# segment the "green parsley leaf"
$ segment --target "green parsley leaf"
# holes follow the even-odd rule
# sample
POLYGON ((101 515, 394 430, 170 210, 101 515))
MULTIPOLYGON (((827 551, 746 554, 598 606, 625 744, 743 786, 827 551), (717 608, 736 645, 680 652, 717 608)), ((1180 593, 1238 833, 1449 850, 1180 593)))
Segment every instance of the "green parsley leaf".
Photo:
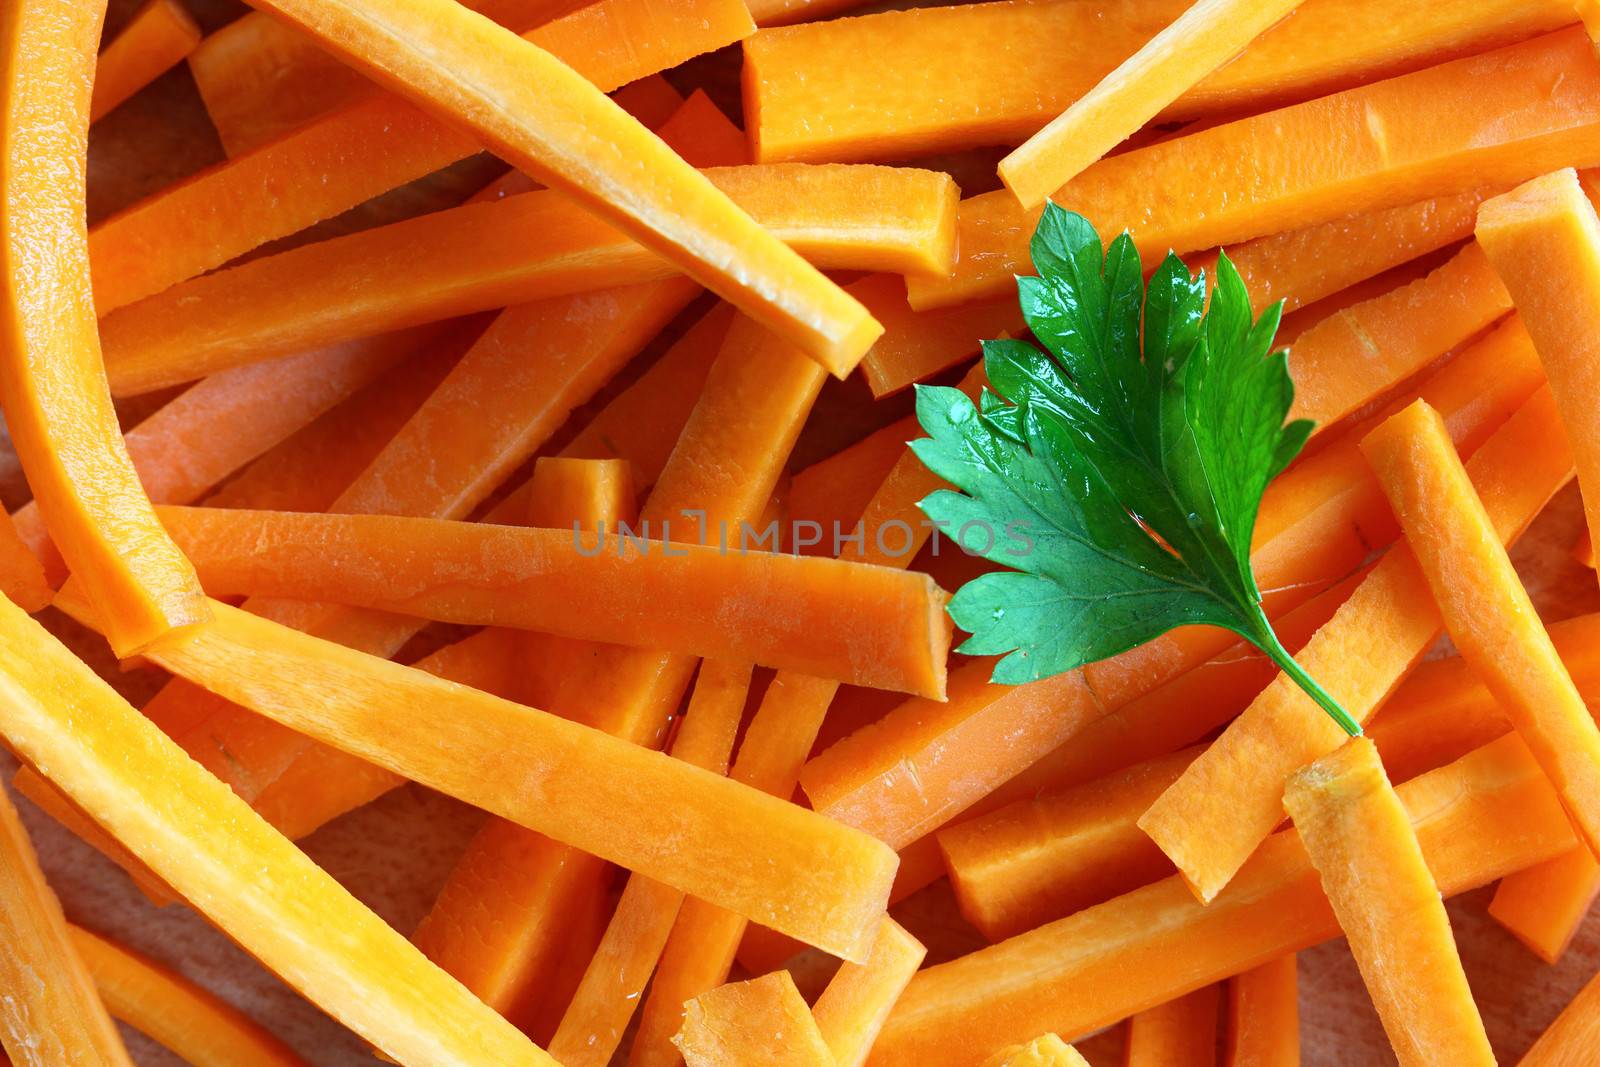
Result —
POLYGON ((921 503, 925 514, 968 551, 1010 568, 968 582, 949 603, 951 618, 971 635, 960 652, 1001 656, 992 680, 1013 685, 1061 673, 1112 656, 1183 625, 1207 624, 1232 630, 1261 648, 1353 736, 1361 729, 1294 661, 1278 640, 1263 610, 1248 554, 1260 501, 1267 484, 1299 454, 1313 427, 1305 420, 1284 424, 1294 392, 1283 351, 1272 349, 1282 305, 1253 318, 1245 284, 1224 255, 1207 305, 1207 283, 1170 254, 1145 285, 1137 248, 1126 233, 1106 247, 1087 219, 1050 204, 1031 242, 1036 277, 1017 278, 1023 317, 1046 352, 1020 339, 984 342, 989 386, 976 405, 957 388, 918 387, 917 416, 928 437, 911 445, 927 467, 960 490, 935 492, 921 503))

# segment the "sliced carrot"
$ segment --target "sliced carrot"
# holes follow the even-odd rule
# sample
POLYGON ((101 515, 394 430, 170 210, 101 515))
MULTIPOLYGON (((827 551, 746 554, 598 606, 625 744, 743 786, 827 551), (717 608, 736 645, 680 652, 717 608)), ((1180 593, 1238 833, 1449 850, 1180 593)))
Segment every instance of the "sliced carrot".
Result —
POLYGON ((1237 975, 1228 984, 1226 1049, 1223 1061, 1224 1067, 1298 1067, 1300 1059, 1297 958, 1292 952, 1237 975))
POLYGON ((1600 734, 1503 547, 1494 522, 1478 496, 1436 411, 1420 400, 1366 436, 1361 446, 1382 482, 1406 534, 1407 542, 1427 579, 1446 629, 1467 663, 1480 675, 1555 785, 1579 835, 1593 852, 1600 852, 1600 734))
MULTIPOLYGON (((893 875, 893 855, 871 839, 755 791, 590 729, 298 632, 213 601, 214 623, 152 652, 161 666, 289 726, 500 815, 704 897, 731 904, 761 921, 849 958, 864 959, 893 875), (399 702, 415 709, 402 728, 387 711, 399 702), (774 876, 783 881, 783 891, 756 884, 774 876), (325 679, 340 677, 336 695, 327 693, 325 679), (729 836, 726 817, 745 829, 729 836), (507 763, 506 752, 525 754, 507 763)), ((70 585, 56 603, 86 622, 85 604, 70 595, 70 585)))
POLYGON ((977 354, 979 341, 1018 332, 1024 328, 1016 300, 1008 299, 928 312, 915 312, 907 303, 903 279, 887 275, 864 282, 857 295, 886 329, 861 362, 863 374, 877 399, 887 396, 977 354))
POLYGON ((195 1067, 302 1067, 303 1061, 269 1031, 210 992, 129 949, 81 928, 73 927, 69 931, 75 951, 85 961, 109 1013, 173 1051, 195 1067))
POLYGON ((0 329, 0 383, 8 431, 52 536, 106 619, 110 639, 119 656, 132 655, 173 629, 204 621, 208 615, 192 570, 158 525, 123 443, 107 387, 91 299, 84 222, 88 90, 104 5, 60 5, 41 0, 18 0, 0 26, 0 45, 8 56, 1 107, 6 158, 0 161, 0 266, 8 280, 0 329))
MULTIPOLYGON (((109 315, 102 325, 113 391, 121 395, 175 384, 244 363, 367 334, 513 304, 673 277, 674 266, 560 194, 546 190, 490 203, 472 204, 294 249, 201 277, 109 315), (375 276, 389 283, 375 288, 375 276)), ((712 170, 714 180, 781 237, 825 265, 845 269, 919 269, 947 261, 953 247, 955 188, 947 175, 905 168, 784 166, 712 170)))
POLYGON ((96 121, 114 109, 190 55, 200 43, 202 34, 191 14, 176 0, 149 0, 133 16, 116 38, 99 53, 90 108, 90 122, 96 121))
POLYGON ((724 985, 690 1000, 685 1006, 684 1026, 674 1040, 688 1067, 828 1067, 835 1062, 789 972, 781 971, 746 982, 724 985))
POLYGON ((1579 1067, 1591 1057, 1596 1039, 1600 1037, 1600 975, 1589 981, 1538 1039, 1519 1063, 1519 1067, 1579 1067))
POLYGON ((0 593, 30 613, 38 611, 47 606, 53 594, 53 588, 41 559, 24 539, 13 516, 8 514, 0 518, 0 593))
POLYGON ((1125 1067, 1214 1067, 1221 987, 1209 985, 1186 995, 1137 1013, 1128 1021, 1125 1061, 1125 1067))
POLYGON ((1585 846, 1508 876, 1499 885, 1488 909, 1488 914, 1545 962, 1553 964, 1561 959, 1600 892, 1600 866, 1585 846))
MULTIPOLYGON (((188 61, 204 104, 226 152, 232 157, 277 138, 329 111, 376 91, 371 80, 333 55, 295 27, 263 12, 250 12, 209 35, 188 61)), ((464 5, 521 34, 587 6, 580 0, 466 0, 464 5)))
MULTIPOLYGON (((598 950, 594 954, 548 1048, 565 1067, 605 1067, 613 1057, 658 960, 683 900, 682 892, 643 876, 631 876, 598 950)), ((709 660, 702 664, 686 717, 671 748, 674 757, 716 773, 726 773, 749 690, 750 666, 709 660)), ((867 964, 877 959, 883 935, 880 931, 867 964)))
POLYGON ((999 176, 1025 209, 1037 208, 1054 192, 1133 135, 1190 90, 1244 51, 1246 46, 1285 17, 1297 5, 1291 0, 1197 0, 1171 23, 998 164, 999 176))
MULTIPOLYGON (((979 1064, 994 1050, 1042 1031, 1081 1036, 1162 1002, 1339 935, 1339 927, 1296 834, 1276 833, 1251 859, 1238 880, 1209 906, 1198 903, 1180 878, 1173 877, 996 945, 919 972, 895 1007, 869 1062, 875 1067, 898 1067, 938 1062, 957 1067, 979 1064)), ((1400 786, 1398 793, 1415 820, 1417 836, 1437 884, 1444 895, 1455 895, 1570 849, 1576 844, 1555 795, 1520 739, 1507 736, 1442 769, 1400 786)))
MULTIPOLYGON (((833 161, 905 159, 926 153, 1021 142, 1075 102, 1189 7, 1185 0, 1105 0, 1093 3, 1054 0, 918 8, 760 32, 746 40, 745 107, 761 160, 833 161), (982 58, 1005 55, 1006 78, 989 77, 982 58)), ((1570 6, 1553 0, 1491 0, 1468 11, 1454 6, 1419 5, 1401 10, 1375 0, 1310 0, 1238 58, 1180 97, 1162 118, 1177 120, 1259 112, 1570 25, 1576 18, 1570 6)))
MULTIPOLYGON (((1141 818, 1140 825, 1174 861, 1202 900, 1211 900, 1281 819, 1281 785, 1292 772, 1339 747, 1342 734, 1281 675, 1141 818)), ((1365 721, 1444 628, 1422 568, 1408 544, 1394 546, 1298 658, 1360 723, 1365 721)), ((1471 460, 1469 470, 1502 542, 1513 540, 1571 475, 1571 457, 1548 391, 1542 391, 1471 460)))
POLYGON ((1372 740, 1358 737, 1292 776, 1285 787, 1284 804, 1334 910, 1401 1066, 1408 1067, 1427 1064, 1492 1065, 1496 1062, 1457 952, 1450 923, 1406 808, 1392 788, 1372 740))
MULTIPOLYGON (((1455 61, 1193 133, 1100 161, 1054 195, 1057 202, 1091 218, 1104 233, 1129 228, 1147 256, 1207 248, 1488 185, 1510 185, 1558 165, 1600 163, 1600 63, 1585 33, 1575 28, 1496 51, 1455 61), (1343 146, 1339 152, 1321 151, 1331 142, 1343 146), (1283 166, 1263 164, 1267 157, 1284 160, 1283 166)), ((946 279, 909 279, 911 304, 920 308, 965 302, 998 294, 1025 265, 1035 214, 1022 211, 1008 192, 998 191, 963 202, 957 269, 946 279)))
POLYGON ((1024 1044, 1014 1045, 1001 1050, 984 1062, 984 1067, 1089 1067, 1087 1061, 1074 1049, 1054 1034, 1046 1034, 1024 1044))
POLYGON ((702 89, 696 89, 685 101, 683 106, 661 126, 658 132, 661 138, 693 166, 703 168, 742 165, 752 162, 749 146, 742 131, 729 120, 702 89))
POLYGON ((862 1067, 890 1010, 926 956, 926 948, 894 920, 886 918, 881 924, 869 958, 864 964, 844 963, 813 1004, 812 1015, 837 1067, 862 1067))
MULTIPOLYGON (((357 100, 281 137, 166 189, 103 222, 90 234, 96 305, 102 315, 222 265, 266 243, 290 235, 477 152, 481 147, 474 138, 393 96, 382 94, 357 100)), ((751 28, 748 10, 736 0, 674 0, 646 5, 619 0, 603 0, 530 33, 527 37, 607 91, 741 39, 751 28)))
POLYGON ((1600 309, 1600 221, 1572 170, 1562 170, 1533 181, 1482 206, 1477 231, 1480 244, 1507 285, 1528 327, 1558 403, 1575 453, 1591 539, 1600 526, 1600 426, 1592 402, 1600 358, 1592 335, 1583 327, 1591 312, 1600 309))
POLYGON ((821 552, 824 544, 831 545, 830 535, 834 531, 849 532, 859 520, 883 480, 907 452, 907 443, 919 434, 914 417, 905 417, 875 432, 839 452, 800 471, 791 480, 788 502, 791 521, 815 523, 825 536, 812 550, 821 552))
MULTIPOLYGON (((131 1061, 95 987, 88 968, 74 949, 58 900, 46 883, 31 842, 9 797, 0 794, 0 944, 0 978, 8 992, 0 1003, 0 1041, 14 1062, 28 1065, 83 1064, 87 1067, 131 1067, 131 1061)), ((18 615, 17 609, 6 603, 7 612, 18 615)))
POLYGON ((0 728, 13 750, 48 774, 92 818, 259 960, 341 1022, 404 1065, 477 1064, 489 1055, 495 1063, 545 1065, 554 1062, 435 967, 180 750, 30 618, 0 601, 0 687, 0 728))

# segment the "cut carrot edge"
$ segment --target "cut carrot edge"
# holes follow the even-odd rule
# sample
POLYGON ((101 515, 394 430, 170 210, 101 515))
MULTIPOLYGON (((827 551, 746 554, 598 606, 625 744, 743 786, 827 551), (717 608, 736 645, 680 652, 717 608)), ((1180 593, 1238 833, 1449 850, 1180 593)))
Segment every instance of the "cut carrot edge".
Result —
POLYGON ((770 1063, 787 1067, 828 1067, 834 1061, 812 1015, 788 971, 781 971, 749 981, 722 985, 687 1001, 683 1026, 674 1039, 688 1067, 728 1067, 735 1064, 770 1063))
POLYGON ((1221 986, 1209 985, 1183 996, 1137 1013, 1128 1021, 1124 1067, 1199 1067, 1215 1063, 1218 1015, 1221 998, 1221 986))
POLYGON ((1501 881, 1488 908, 1488 914, 1543 961, 1550 964, 1558 963, 1578 931, 1600 891, 1600 866, 1586 848, 1579 848, 1543 863, 1509 875, 1501 881))

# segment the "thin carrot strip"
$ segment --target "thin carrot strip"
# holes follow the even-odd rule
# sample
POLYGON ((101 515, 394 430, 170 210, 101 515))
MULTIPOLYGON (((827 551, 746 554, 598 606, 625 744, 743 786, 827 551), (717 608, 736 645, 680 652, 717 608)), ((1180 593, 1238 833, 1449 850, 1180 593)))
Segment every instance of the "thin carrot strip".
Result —
MULTIPOLYGON (((592 958, 548 1048, 565 1067, 603 1067, 611 1061, 664 946, 684 897, 681 892, 647 877, 631 876, 599 947, 592 958)), ((688 712, 671 749, 673 757, 717 773, 725 774, 749 691, 750 667, 723 661, 703 662, 688 712)), ((875 960, 880 942, 874 941, 872 952, 875 960)))
POLYGON ((554 1062, 425 959, 331 878, 250 811, 247 805, 195 764, 41 627, 9 604, 0 603, 0 687, 0 733, 33 766, 48 768, 52 780, 94 819, 259 960, 337 1019, 404 1065, 478 1064, 487 1057, 500 1064, 546 1065, 554 1062))
POLYGON ((105 378, 89 286, 84 220, 88 89, 104 4, 60 5, 44 0, 17 0, 0 21, 0 44, 7 56, 2 115, 6 158, 0 161, 0 266, 7 279, 0 347, 0 383, 9 433, 54 539, 106 619, 111 643, 120 656, 132 655, 173 629, 205 621, 207 610, 191 568, 159 527, 124 446, 105 378))
POLYGON ((1125 1067, 1214 1067, 1221 987, 1209 985, 1183 996, 1137 1013, 1128 1021, 1125 1067))
POLYGON ((1579 835, 1593 852, 1600 851, 1600 732, 1536 612, 1501 543, 1495 524, 1478 496, 1435 410, 1420 400, 1363 438, 1362 448, 1382 483, 1406 534, 1407 542, 1427 579, 1446 629, 1468 663, 1482 678, 1555 785, 1579 835))
MULTIPOLYGON (((205 107, 228 155, 235 156, 281 136, 327 112, 377 91, 372 81, 321 47, 315 40, 289 24, 263 12, 249 12, 209 35, 190 57, 189 66, 205 107)), ((466 0, 464 5, 521 34, 588 6, 581 0, 466 0)))
POLYGON ((1524 318, 1554 392, 1576 457, 1590 537, 1600 528, 1600 427, 1592 402, 1600 358, 1593 336, 1582 326, 1600 306, 1600 221, 1572 170, 1564 170, 1536 179, 1482 206, 1477 229, 1479 242, 1503 279, 1524 318))
POLYGON ((1565 953, 1600 892, 1600 866, 1586 848, 1579 848, 1545 862, 1507 876, 1499 885, 1488 909, 1489 915, 1546 963, 1556 964, 1565 953))
POLYGON ((1492 1064, 1496 1062, 1463 969, 1438 888, 1430 872, 1407 810, 1390 784, 1371 739, 1357 738, 1295 774, 1286 785, 1283 801, 1332 906, 1401 1066, 1492 1064))
POLYGON ((174 891, 130 851, 97 824, 62 791, 32 767, 22 765, 12 780, 12 786, 18 794, 26 797, 49 816, 124 869, 139 889, 156 906, 165 906, 179 899, 174 891))
POLYGON ((53 587, 47 576, 44 564, 31 546, 23 539, 15 517, 8 514, 0 518, 0 593, 30 613, 38 611, 47 606, 53 594, 53 587))
MULTIPOLYGON (((238 157, 202 172, 127 209, 97 226, 90 238, 96 305, 102 315, 220 266, 268 242, 291 235, 481 150, 474 138, 391 95, 381 94, 355 101, 238 157)), ((607 91, 747 36, 751 28, 748 10, 736 0, 671 0, 650 4, 603 0, 529 33, 528 38, 607 91)))
MULTIPOLYGON (((1281 819, 1281 785, 1295 770, 1340 747, 1342 731, 1310 704, 1303 704, 1282 674, 1141 818, 1140 825, 1176 863, 1202 900, 1211 900, 1281 819)), ((1417 557, 1404 542, 1391 549, 1298 658, 1360 723, 1366 720, 1444 628, 1417 557)), ((1471 461, 1468 469, 1502 542, 1511 542, 1571 475, 1571 456, 1547 389, 1536 396, 1471 461)))
POLYGON ((1297 6, 1292 0, 1197 0, 1167 27, 1150 39, 1074 103, 999 162, 998 174, 1024 208, 1037 208, 1053 193, 1135 133, 1208 76, 1222 67, 1297 6))
POLYGON ((915 419, 907 416, 875 432, 828 458, 820 461, 795 474, 790 484, 788 502, 791 522, 812 522, 824 535, 814 550, 820 551, 823 544, 832 544, 830 534, 850 531, 862 515, 879 486, 907 451, 907 443, 918 435, 915 419))
POLYGON ((469 626, 501 626, 704 657, 748 661, 854 684, 941 697, 950 632, 945 596, 927 574, 781 553, 736 552, 611 536, 585 548, 569 529, 527 529, 424 518, 164 507, 158 513, 178 543, 194 560, 205 585, 219 596, 243 595, 329 602, 469 626))
MULTIPOLYGON (((1129 227, 1146 254, 1193 251, 1487 185, 1508 186, 1560 165, 1600 163, 1600 64, 1586 35, 1577 28, 1200 131, 1103 160, 1054 194, 1054 200, 1089 217, 1106 233, 1129 227), (1283 166, 1263 166, 1266 158, 1283 159, 1283 166), (1323 151, 1330 142, 1342 145, 1339 152, 1323 151)), ((945 279, 909 279, 913 307, 943 306, 996 295, 1024 265, 1035 213, 1022 211, 1008 192, 999 191, 963 202, 957 270, 945 279)))
POLYGON ((702 994, 686 1004, 683 1028, 674 1039, 688 1067, 830 1067, 835 1062, 789 972, 782 971, 746 982, 729 984, 702 994))
MULTIPOLYGON (((1209 906, 1198 903, 1180 878, 1173 877, 996 945, 919 972, 895 1007, 868 1063, 874 1067, 901 1067, 937 1061, 955 1067, 979 1064, 995 1049, 1044 1031, 1079 1037, 1162 1002, 1339 935, 1339 926, 1296 834, 1276 833, 1251 859, 1238 880, 1209 906)), ((1505 737, 1454 763, 1399 787, 1434 879, 1445 896, 1458 894, 1572 848, 1576 843, 1552 789, 1518 737, 1505 737)))
POLYGON ((1292 952, 1237 975, 1228 982, 1226 1046, 1223 1067, 1298 1067, 1300 1060, 1297 957, 1292 952))
POLYGON ((881 398, 935 374, 977 353, 979 340, 1022 331, 1021 313, 1014 298, 926 312, 914 311, 907 302, 903 279, 887 275, 867 282, 860 298, 886 330, 862 360, 862 371, 875 397, 881 398))
POLYGON ((117 37, 99 53, 90 107, 90 122, 97 121, 189 56, 200 43, 202 34, 194 19, 178 0, 149 0, 134 15, 117 37))
POLYGON ((1087 1061, 1074 1049, 1054 1034, 1047 1034, 1024 1044, 1014 1045, 1001 1050, 988 1060, 984 1061, 984 1067, 1089 1067, 1087 1061))
MULTIPOLYGON (((117 1067, 131 1067, 131 1062, 95 988, 88 967, 73 948, 59 902, 45 881, 29 838, 9 797, 0 794, 0 977, 7 994, 0 1002, 0 1042, 15 1063, 45 1067, 60 1064, 117 1067)), ((10 614, 18 611, 7 603, 10 614)))
MULTIPOLYGON (((121 395, 175 384, 234 366, 367 334, 504 306, 674 277, 674 266, 557 192, 546 190, 488 203, 472 204, 302 247, 197 278, 107 316, 102 326, 113 391, 121 395)), ((715 169, 710 177, 779 236, 827 266, 844 269, 920 269, 947 261, 953 248, 955 187, 947 175, 905 168, 780 166, 715 169)))
POLYGON ((303 1067, 303 1061, 288 1047, 260 1025, 208 991, 127 948, 81 928, 69 928, 72 945, 88 967, 109 1013, 170 1049, 195 1067, 303 1067))
POLYGON ((1518 1067, 1581 1067, 1592 1055, 1596 1040, 1600 1037, 1600 975, 1589 981, 1538 1039, 1519 1063, 1518 1067))
POLYGON ((927 949, 894 920, 886 918, 881 924, 869 958, 864 964, 844 963, 812 1006, 812 1015, 837 1067, 862 1067, 890 1010, 925 958, 927 949))
POLYGON ((744 165, 753 162, 744 133, 727 118, 703 90, 697 88, 685 101, 683 106, 659 128, 659 136, 687 162, 698 168, 744 165))

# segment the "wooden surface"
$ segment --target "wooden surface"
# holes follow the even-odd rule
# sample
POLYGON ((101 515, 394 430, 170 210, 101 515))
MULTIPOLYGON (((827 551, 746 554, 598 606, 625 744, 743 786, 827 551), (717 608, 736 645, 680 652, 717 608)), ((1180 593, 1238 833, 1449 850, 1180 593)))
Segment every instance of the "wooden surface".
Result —
MULTIPOLYGON (((186 907, 151 907, 118 870, 26 803, 19 801, 46 870, 72 918, 169 964, 218 992, 285 1038, 316 1067, 352 1067, 378 1063, 360 1043, 268 974, 186 907)), ((408 787, 325 828, 304 843, 307 852, 401 932, 409 932, 423 914, 481 816, 463 805, 416 787, 408 787)), ((1544 967, 1485 915, 1489 889, 1452 901, 1450 910, 1468 972, 1502 1063, 1512 1065, 1563 1004, 1600 966, 1600 921, 1593 916, 1560 966, 1544 967)), ((180 68, 96 127, 91 154, 91 216, 98 217, 217 158, 219 152, 186 71, 180 68)), ((1303 1041, 1306 1067, 1346 1067, 1393 1062, 1348 954, 1339 941, 1306 952, 1301 959, 1303 1041)), ((1575 491, 1568 488, 1524 540, 1514 555, 1548 619, 1600 609, 1596 576, 1573 563, 1568 552, 1581 523, 1575 491)), ((906 902, 903 920, 943 958, 981 943, 959 920, 942 885, 906 902)), ((864 390, 849 383, 831 386, 825 401, 836 416, 808 434, 801 451, 812 460, 840 446, 858 426, 903 413, 868 410, 864 390)), ((692 64, 691 76, 714 82, 720 103, 732 107, 732 63, 725 57, 692 64)), ((449 180, 390 199, 378 212, 421 210, 458 182, 449 180)), ((55 617, 55 629, 107 672, 115 673, 102 645, 55 617)), ((26 495, 13 459, 0 450, 0 496, 13 508, 26 495)), ((1083 1045, 1096 1067, 1120 1063, 1120 1037, 1114 1030, 1083 1045)), ((230 0, 198 0, 192 5, 210 29, 243 10, 230 0)), ((132 1035, 129 1043, 138 1062, 149 1067, 181 1062, 142 1038, 132 1035)), ((160 679, 132 674, 117 681, 135 699, 151 692, 160 679)), ((363 211, 324 228, 332 230, 361 225, 372 214, 363 211)), ((491 172, 494 164, 478 159, 462 168, 467 177, 491 172)), ((112 3, 113 30, 134 4, 112 3)))

